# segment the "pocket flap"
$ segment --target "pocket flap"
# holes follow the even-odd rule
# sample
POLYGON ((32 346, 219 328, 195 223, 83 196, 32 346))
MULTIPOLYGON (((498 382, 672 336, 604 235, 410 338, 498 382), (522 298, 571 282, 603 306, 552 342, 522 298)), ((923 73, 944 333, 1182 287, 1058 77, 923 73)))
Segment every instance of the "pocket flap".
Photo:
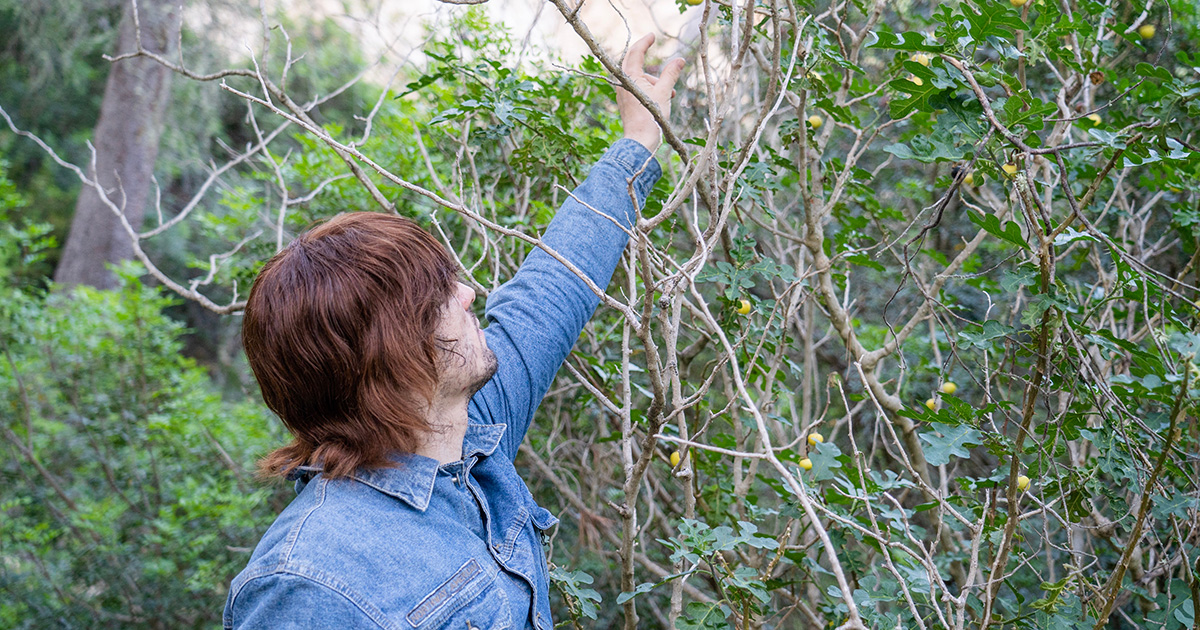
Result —
POLYGON ((476 559, 471 558, 453 575, 425 597, 406 615, 406 620, 414 627, 418 627, 453 602, 457 601, 460 605, 474 596, 489 582, 487 574, 476 559))

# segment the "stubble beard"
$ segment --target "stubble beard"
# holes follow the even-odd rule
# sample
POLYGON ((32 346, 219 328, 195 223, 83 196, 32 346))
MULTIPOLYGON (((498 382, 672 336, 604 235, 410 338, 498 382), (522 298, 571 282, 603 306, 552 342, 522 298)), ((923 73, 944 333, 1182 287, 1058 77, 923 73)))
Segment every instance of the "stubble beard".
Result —
POLYGON ((468 398, 472 397, 489 382, 496 373, 498 369, 498 361, 493 351, 489 348, 484 347, 484 366, 478 377, 468 388, 468 398))

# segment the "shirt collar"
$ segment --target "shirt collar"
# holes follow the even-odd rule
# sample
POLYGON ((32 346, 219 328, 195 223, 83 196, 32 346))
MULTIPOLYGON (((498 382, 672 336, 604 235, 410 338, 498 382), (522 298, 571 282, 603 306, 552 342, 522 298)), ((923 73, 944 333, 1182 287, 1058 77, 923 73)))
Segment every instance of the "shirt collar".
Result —
MULTIPOLYGON (((430 502, 439 468, 438 460, 412 453, 390 456, 396 466, 385 468, 361 469, 352 474, 351 478, 383 493, 403 501, 419 511, 425 511, 430 502)), ((463 460, 468 460, 477 455, 490 456, 495 452, 506 429, 505 424, 469 424, 462 443, 463 460)))

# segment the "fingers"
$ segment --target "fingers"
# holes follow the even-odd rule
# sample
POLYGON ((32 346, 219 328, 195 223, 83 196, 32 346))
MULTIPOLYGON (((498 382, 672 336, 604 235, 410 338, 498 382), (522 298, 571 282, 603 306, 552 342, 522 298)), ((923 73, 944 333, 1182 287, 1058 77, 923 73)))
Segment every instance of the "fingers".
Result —
POLYGON ((659 78, 659 82, 668 87, 673 87, 680 76, 685 63, 683 58, 678 57, 669 61, 659 78))
POLYGON ((643 72, 644 63, 646 52, 655 40, 654 34, 650 33, 635 42, 630 48, 622 64, 622 70, 632 77, 643 72))
POLYGON ((675 58, 667 62, 662 72, 658 77, 646 76, 650 81, 654 94, 653 98, 661 101, 662 97, 673 98, 675 93, 674 86, 681 74, 685 61, 681 58, 675 58))

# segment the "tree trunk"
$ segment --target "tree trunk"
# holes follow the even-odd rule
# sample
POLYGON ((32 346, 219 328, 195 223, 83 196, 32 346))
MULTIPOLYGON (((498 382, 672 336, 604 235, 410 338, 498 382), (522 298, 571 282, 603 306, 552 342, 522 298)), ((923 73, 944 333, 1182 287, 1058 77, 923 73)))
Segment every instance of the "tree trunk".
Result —
MULTIPOLYGON (((169 100, 170 70, 147 58, 133 58, 112 63, 93 140, 96 152, 94 169, 89 175, 102 186, 109 200, 118 206, 135 230, 140 228, 145 211, 162 128, 163 113, 169 100)), ((133 257, 133 244, 115 212, 104 202, 95 187, 84 186, 79 196, 68 238, 54 280, 67 287, 82 284, 103 288, 113 288, 116 278, 106 266, 133 257)), ((181 19, 181 6, 171 0, 140 0, 136 5, 142 48, 169 57, 177 48, 181 19)), ((139 35, 135 27, 132 1, 125 8, 119 32, 117 52, 121 54, 138 50, 139 35)))

